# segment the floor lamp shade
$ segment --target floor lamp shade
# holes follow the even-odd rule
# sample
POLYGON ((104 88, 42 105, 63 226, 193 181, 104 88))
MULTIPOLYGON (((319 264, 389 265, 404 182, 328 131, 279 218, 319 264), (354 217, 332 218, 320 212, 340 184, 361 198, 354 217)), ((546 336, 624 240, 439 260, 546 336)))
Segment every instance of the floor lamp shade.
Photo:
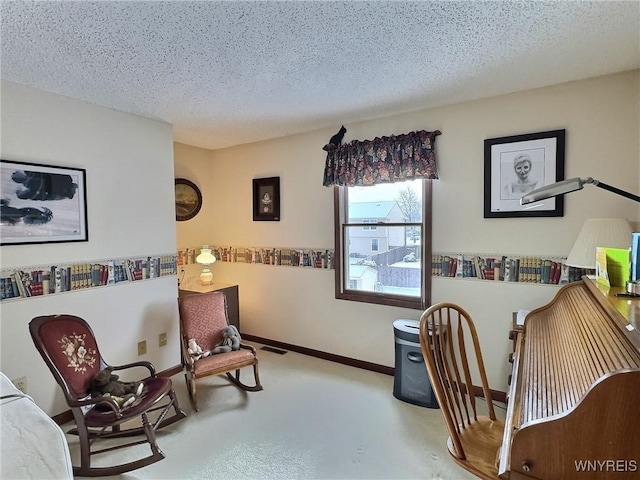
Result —
POLYGON ((599 218, 595 219, 588 219, 584 224, 566 260, 566 264, 573 267, 594 269, 596 264, 596 253, 597 247, 625 248, 630 248, 632 230, 630 224, 626 219, 618 218, 599 218))

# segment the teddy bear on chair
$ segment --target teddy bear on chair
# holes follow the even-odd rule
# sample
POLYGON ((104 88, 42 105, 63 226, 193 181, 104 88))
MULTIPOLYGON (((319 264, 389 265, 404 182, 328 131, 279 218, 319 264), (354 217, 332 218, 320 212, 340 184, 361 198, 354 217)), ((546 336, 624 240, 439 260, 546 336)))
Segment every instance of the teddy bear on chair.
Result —
POLYGON ((143 388, 143 382, 125 382, 119 381, 119 376, 112 373, 113 367, 107 367, 96 374, 91 383, 91 397, 94 398, 103 396, 113 398, 118 404, 120 408, 124 408, 130 405, 141 395, 143 388))

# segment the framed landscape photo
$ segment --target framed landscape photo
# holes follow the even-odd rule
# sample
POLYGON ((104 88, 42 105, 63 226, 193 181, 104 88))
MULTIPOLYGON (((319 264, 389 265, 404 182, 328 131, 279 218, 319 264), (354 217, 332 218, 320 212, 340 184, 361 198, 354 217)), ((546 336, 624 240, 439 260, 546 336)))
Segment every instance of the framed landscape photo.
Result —
POLYGON ((86 194, 86 171, 82 169, 13 161, 1 159, 0 164, 1 207, 0 212, 0 237, 2 245, 41 243, 80 242, 88 240, 86 194))
POLYGON ((202 195, 200 189, 192 182, 186 179, 180 178, 175 178, 175 205, 176 221, 184 221, 189 220, 198 214, 202 206, 202 195))
POLYGON ((525 217, 548 217, 563 216, 564 212, 563 196, 554 197, 526 205, 520 205, 520 198, 529 192, 564 179, 565 141, 565 130, 550 131, 489 139, 484 140, 484 218, 525 217))
POLYGON ((253 179, 253 221, 280 221, 280 177, 271 177, 269 178, 253 179))

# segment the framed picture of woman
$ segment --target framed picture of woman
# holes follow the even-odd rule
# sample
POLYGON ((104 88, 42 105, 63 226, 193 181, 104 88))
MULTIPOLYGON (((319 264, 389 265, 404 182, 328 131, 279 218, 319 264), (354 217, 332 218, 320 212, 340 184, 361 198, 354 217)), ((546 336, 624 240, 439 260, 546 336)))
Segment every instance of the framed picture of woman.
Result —
POLYGON ((486 139, 484 145, 484 182, 484 218, 517 217, 540 217, 563 216, 563 196, 555 197, 531 204, 521 206, 520 198, 529 192, 564 179, 565 135, 565 130, 550 131, 506 137, 486 139))

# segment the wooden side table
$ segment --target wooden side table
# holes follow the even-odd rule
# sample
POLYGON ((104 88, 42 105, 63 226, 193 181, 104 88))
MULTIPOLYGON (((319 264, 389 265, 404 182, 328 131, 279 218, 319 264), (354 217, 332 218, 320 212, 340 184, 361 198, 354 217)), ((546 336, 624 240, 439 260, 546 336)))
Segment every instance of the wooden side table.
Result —
POLYGON ((220 291, 225 294, 227 302, 227 308, 229 324, 234 325, 240 332, 239 311, 239 300, 238 285, 219 283, 214 283, 210 285, 202 285, 198 283, 192 285, 184 285, 178 290, 179 298, 188 295, 206 293, 214 291, 220 291))

